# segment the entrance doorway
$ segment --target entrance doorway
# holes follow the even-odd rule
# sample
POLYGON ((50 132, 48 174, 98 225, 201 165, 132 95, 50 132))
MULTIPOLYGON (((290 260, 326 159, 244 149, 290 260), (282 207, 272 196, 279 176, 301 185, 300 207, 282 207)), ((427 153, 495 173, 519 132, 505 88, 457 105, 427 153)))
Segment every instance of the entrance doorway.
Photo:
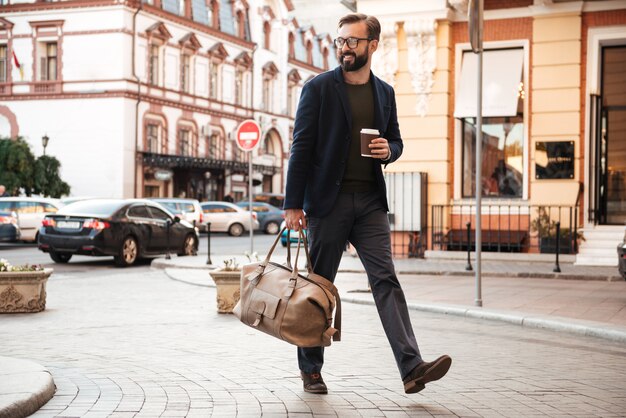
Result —
POLYGON ((591 195, 590 218, 595 224, 614 225, 626 225, 626 46, 608 46, 602 48, 601 63, 601 84, 600 95, 592 95, 591 99, 592 113, 592 141, 591 154, 592 162, 593 190, 591 195))

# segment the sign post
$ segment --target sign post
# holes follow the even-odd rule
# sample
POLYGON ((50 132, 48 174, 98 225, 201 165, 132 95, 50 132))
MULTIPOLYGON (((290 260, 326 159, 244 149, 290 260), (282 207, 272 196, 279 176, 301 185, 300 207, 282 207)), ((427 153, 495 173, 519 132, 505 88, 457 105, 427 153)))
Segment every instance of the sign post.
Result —
POLYGON ((472 51, 478 55, 477 88, 476 131, 476 143, 475 147, 476 153, 475 185, 476 203, 475 249, 476 253, 476 269, 475 273, 476 287, 475 306, 482 307, 481 271, 482 229, 481 223, 482 207, 482 139, 482 86, 483 40, 483 0, 471 0, 468 10, 469 24, 469 35, 472 51))
POLYGON ((248 161, 249 165, 248 170, 248 183, 249 188, 248 192, 249 198, 250 226, 250 254, 253 254, 253 216, 252 203, 253 199, 252 178, 252 151, 258 147, 261 137, 261 131, 260 127, 256 121, 251 119, 242 121, 237 128, 235 137, 236 139, 236 143, 240 150, 248 153, 248 161))

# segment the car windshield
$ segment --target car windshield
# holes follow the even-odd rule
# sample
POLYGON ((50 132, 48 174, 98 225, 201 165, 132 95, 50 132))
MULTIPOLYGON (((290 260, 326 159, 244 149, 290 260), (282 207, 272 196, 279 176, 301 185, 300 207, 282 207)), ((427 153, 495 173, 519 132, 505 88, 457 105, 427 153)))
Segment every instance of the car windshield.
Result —
POLYGON ((126 202, 122 201, 96 200, 86 200, 72 203, 66 206, 62 209, 62 213, 70 215, 75 214, 75 215, 86 214, 104 217, 110 216, 118 210, 126 202))

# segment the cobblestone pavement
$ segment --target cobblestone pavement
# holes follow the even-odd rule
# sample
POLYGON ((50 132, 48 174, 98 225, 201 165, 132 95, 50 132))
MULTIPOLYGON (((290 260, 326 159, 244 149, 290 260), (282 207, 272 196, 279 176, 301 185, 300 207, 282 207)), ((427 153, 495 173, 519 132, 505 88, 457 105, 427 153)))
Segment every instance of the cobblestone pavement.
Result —
POLYGON ((343 340, 327 349, 327 362, 323 372, 331 393, 324 396, 303 393, 294 348, 243 326, 233 316, 216 314, 215 289, 193 286, 168 279, 163 271, 138 268, 106 276, 53 276, 48 285, 48 307, 41 314, 7 316, 0 319, 1 355, 31 359, 45 366, 53 375, 57 388, 56 396, 33 416, 38 417, 58 416, 87 417, 111 416, 122 417, 252 417, 363 416, 414 417, 447 416, 591 416, 614 417, 626 415, 626 346, 601 340, 522 328, 514 325, 412 311, 411 316, 424 358, 430 359, 445 352, 454 358, 449 375, 415 395, 405 395, 395 364, 374 307, 344 303, 343 340))

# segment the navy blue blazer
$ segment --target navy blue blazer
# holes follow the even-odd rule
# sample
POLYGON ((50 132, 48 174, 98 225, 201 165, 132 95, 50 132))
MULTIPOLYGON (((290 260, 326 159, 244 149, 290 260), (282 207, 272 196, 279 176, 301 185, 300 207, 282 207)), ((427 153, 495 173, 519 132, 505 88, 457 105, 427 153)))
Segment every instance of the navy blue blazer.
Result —
MULTIPOLYGON (((307 215, 315 217, 324 217, 331 211, 338 195, 346 166, 351 138, 351 111, 341 67, 318 75, 303 86, 294 125, 293 142, 290 152, 284 205, 284 209, 304 209, 307 215)), ((403 147, 398 121, 394 89, 370 72, 373 88, 375 108, 373 126, 367 127, 379 129, 380 136, 388 140, 392 158, 385 162, 375 165, 375 174, 381 198, 387 210, 386 189, 381 165, 395 161, 400 157, 403 147)))

